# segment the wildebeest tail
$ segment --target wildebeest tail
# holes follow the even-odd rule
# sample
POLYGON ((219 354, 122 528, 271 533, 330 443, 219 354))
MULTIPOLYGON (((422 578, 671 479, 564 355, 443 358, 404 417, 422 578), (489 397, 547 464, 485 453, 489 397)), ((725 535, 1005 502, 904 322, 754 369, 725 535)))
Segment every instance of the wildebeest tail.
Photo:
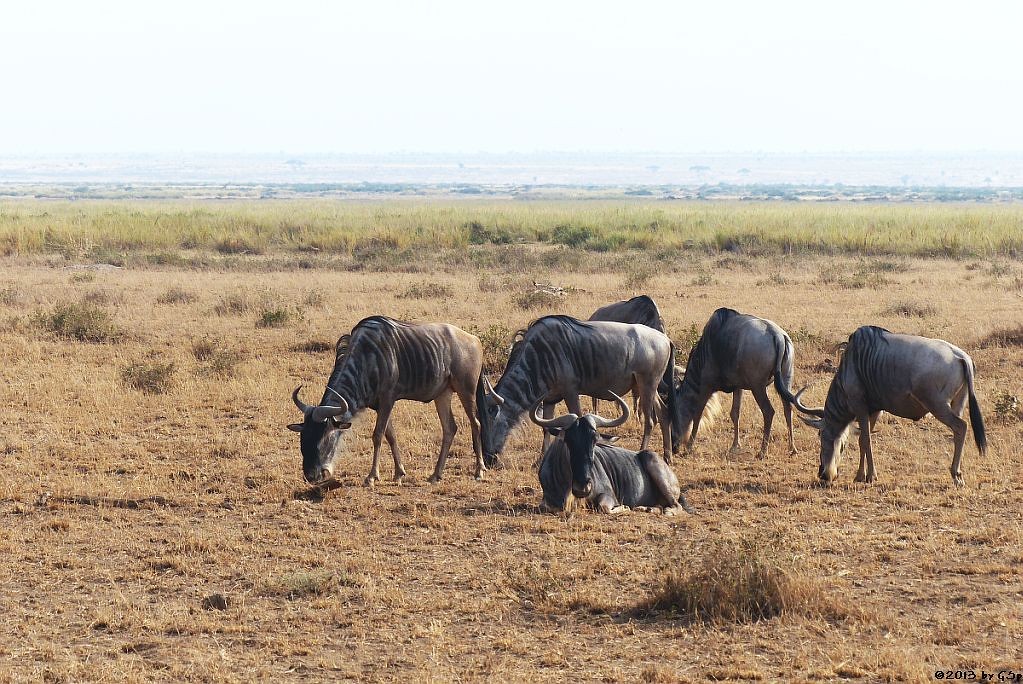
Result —
MULTIPOLYGON (((485 371, 481 369, 477 382, 475 393, 477 418, 480 424, 480 436, 481 448, 488 443, 485 437, 490 428, 489 423, 489 416, 486 409, 486 398, 484 377, 485 371)), ((488 456, 484 449, 483 456, 486 467, 494 466, 494 459, 488 456)))
POLYGON ((674 344, 670 342, 670 352, 668 361, 662 379, 662 384, 666 385, 667 391, 667 395, 665 403, 669 418, 669 423, 674 420, 675 414, 675 386, 674 382, 675 376, 676 352, 674 344))
POLYGON ((781 398, 786 402, 790 404, 795 404, 795 398, 791 391, 791 388, 786 386, 784 376, 786 368, 792 368, 793 364, 794 349, 790 338, 786 335, 782 335, 776 342, 776 363, 774 375, 774 383, 776 390, 781 398))
POLYGON ((968 393, 969 405, 969 414, 971 427, 973 431, 976 444, 981 455, 985 455, 987 446, 986 434, 982 416, 975 393, 974 386, 974 367, 971 359, 967 358, 960 358, 960 362, 963 364, 965 373, 968 393))

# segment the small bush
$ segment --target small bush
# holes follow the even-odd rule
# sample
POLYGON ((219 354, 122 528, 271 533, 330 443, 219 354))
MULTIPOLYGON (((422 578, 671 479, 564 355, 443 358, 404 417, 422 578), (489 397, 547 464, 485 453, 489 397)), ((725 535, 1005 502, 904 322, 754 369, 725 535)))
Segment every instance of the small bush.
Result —
POLYGON ((298 318, 297 313, 292 309, 288 307, 271 307, 262 309, 256 322, 256 327, 261 328, 278 328, 285 327, 298 318))
POLYGON ((493 324, 484 330, 470 326, 467 330, 479 338, 483 349, 483 371, 488 374, 500 374, 506 365, 510 350, 513 332, 504 326, 493 324))
POLYGON ((17 287, 12 285, 0 289, 0 305, 11 307, 16 307, 23 303, 25 299, 23 292, 17 287))
POLYGON ((558 225, 552 231, 550 237, 550 241, 556 244, 560 244, 572 247, 584 247, 594 236, 594 232, 589 228, 580 226, 558 225))
POLYGON ((84 303, 93 304, 99 306, 107 306, 113 304, 116 298, 108 290, 102 289, 98 289, 94 290, 91 290, 82 296, 82 300, 84 303))
POLYGON ((404 299, 421 299, 444 298, 450 298, 454 296, 454 292, 452 288, 446 285, 438 283, 424 283, 422 284, 413 284, 397 295, 397 298, 404 299))
POLYGON ((236 367, 244 360, 245 356, 242 352, 230 349, 216 349, 207 358, 205 363, 201 370, 209 375, 224 378, 233 377, 236 373, 236 367))
POLYGON ((645 289, 650 281, 656 274, 656 269, 650 265, 644 264, 636 266, 627 273, 623 283, 626 289, 631 290, 638 290, 645 289))
POLYGON ((94 343, 113 342, 123 337, 123 333, 116 325, 107 311, 90 303, 61 302, 55 305, 49 313, 37 313, 34 320, 37 326, 63 339, 94 343))
POLYGON ((707 286, 716 284, 716 279, 709 273, 702 273, 694 277, 690 282, 690 286, 707 286))
POLYGON ((514 237, 508 229, 496 226, 492 227, 485 226, 478 221, 472 221, 465 226, 468 230, 470 244, 509 244, 514 241, 514 237))
POLYGON ((218 253, 231 255, 248 254, 258 255, 263 253, 263 247, 246 238, 239 236, 233 236, 220 239, 214 244, 214 248, 218 253))
POLYGON ((997 395, 994 406, 995 417, 1002 422, 1013 422, 1023 420, 1023 408, 1018 397, 1007 392, 1003 391, 997 395))
POLYGON ((993 331, 981 340, 980 346, 984 348, 993 347, 1023 347, 1023 325, 1012 328, 1006 328, 993 331))
POLYGON ((121 378, 128 387, 150 394, 162 394, 171 388, 174 380, 175 366, 173 362, 163 363, 153 359, 132 362, 121 370, 121 378))
POLYGON ((561 302, 561 297, 553 293, 541 290, 534 290, 518 295, 514 300, 515 304, 521 309, 525 310, 550 309, 561 302))
POLYGON ((95 274, 89 271, 81 271, 73 274, 70 279, 70 282, 75 284, 91 282, 95 280, 95 274))
POLYGON ((282 596, 290 600, 326 594, 337 590, 342 584, 337 576, 326 570, 299 572, 277 578, 268 585, 267 589, 270 594, 282 596))
POLYGON ((303 306, 311 308, 321 308, 327 303, 328 298, 322 290, 309 290, 302 299, 303 306))
POLYGON ((197 294, 189 290, 176 286, 172 286, 157 297, 156 302, 160 304, 170 305, 189 304, 196 302, 199 298, 197 294))
POLYGON ((224 294, 214 307, 214 312, 218 315, 222 316, 233 315, 241 315, 250 311, 255 307, 250 298, 242 291, 231 292, 224 294))
POLYGON ((911 317, 925 318, 937 313, 937 309, 931 305, 920 305, 909 302, 896 302, 882 311, 882 315, 892 316, 911 317))
POLYGON ((639 606, 640 610, 672 613, 690 622, 729 623, 747 623, 770 619, 786 614, 842 619, 849 613, 833 602, 813 576, 801 573, 797 561, 784 558, 774 545, 764 540, 743 538, 715 542, 695 559, 689 559, 668 573, 650 599, 639 606))

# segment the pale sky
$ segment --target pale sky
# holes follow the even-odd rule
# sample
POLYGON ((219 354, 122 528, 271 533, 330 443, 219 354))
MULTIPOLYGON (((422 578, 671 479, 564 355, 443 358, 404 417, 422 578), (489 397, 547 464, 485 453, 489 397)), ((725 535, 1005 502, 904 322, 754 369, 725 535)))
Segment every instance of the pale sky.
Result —
POLYGON ((614 151, 632 152, 1023 151, 1023 2, 952 2, 726 2, 462 1, 279 2, 10 1, 0 7, 0 155, 63 153, 455 152, 614 151))

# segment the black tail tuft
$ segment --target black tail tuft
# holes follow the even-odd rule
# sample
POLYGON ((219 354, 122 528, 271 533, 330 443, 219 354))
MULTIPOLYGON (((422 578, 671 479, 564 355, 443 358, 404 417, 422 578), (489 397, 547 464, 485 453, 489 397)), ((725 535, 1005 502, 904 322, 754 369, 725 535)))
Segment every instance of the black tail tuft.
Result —
POLYGON ((972 360, 968 359, 960 359, 964 366, 964 370, 966 375, 969 404, 969 414, 971 427, 973 431, 976 444, 981 455, 986 455, 987 443, 986 434, 983 419, 975 393, 974 384, 974 371, 972 360))
POLYGON ((786 386, 783 377, 783 370, 787 362, 792 364, 793 347, 790 339, 786 336, 781 336, 781 345, 777 345, 776 364, 774 375, 774 382, 775 388, 780 397, 788 404, 795 404, 795 398, 791 391, 791 388, 786 386))
POLYGON ((668 423, 669 425, 673 423, 675 418, 675 388, 674 381, 675 377, 676 351, 674 344, 670 342, 670 351, 669 360, 662 379, 662 383, 666 386, 667 394, 665 403, 669 418, 668 423))

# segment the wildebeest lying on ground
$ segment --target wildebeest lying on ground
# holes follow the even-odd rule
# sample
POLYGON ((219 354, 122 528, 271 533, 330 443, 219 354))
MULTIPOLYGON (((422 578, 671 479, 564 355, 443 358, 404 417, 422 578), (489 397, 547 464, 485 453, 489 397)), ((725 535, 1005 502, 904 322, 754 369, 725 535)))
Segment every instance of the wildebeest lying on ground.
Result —
POLYGON ((845 445, 852 422, 858 422, 860 461, 855 482, 873 482, 876 477, 872 454, 870 425, 880 411, 916 421, 930 413, 953 431, 954 453, 950 469, 953 482, 962 487, 961 459, 967 428, 960 416, 968 398, 970 422, 978 449, 983 456, 987 446, 983 420, 974 390, 975 367, 971 358, 963 350, 942 340, 895 333, 873 326, 862 326, 850 336, 847 347, 832 381, 823 408, 809 408, 802 404, 800 398, 806 388, 795 395, 795 404, 800 411, 814 417, 803 421, 819 430, 821 442, 819 480, 828 484, 837 478, 838 460, 845 445))
POLYGON ((598 429, 617 427, 628 419, 630 412, 626 402, 612 392, 608 395, 620 406, 621 416, 613 421, 594 414, 580 416, 571 413, 555 418, 547 419, 540 417, 541 403, 537 403, 530 415, 531 420, 545 430, 553 432, 557 437, 544 452, 540 468, 540 481, 543 492, 543 507, 548 510, 565 510, 574 497, 588 501, 594 509, 604 513, 618 513, 630 509, 640 510, 663 509, 665 514, 673 514, 680 510, 690 510, 682 493, 676 476, 659 455, 649 450, 637 452, 614 446, 601 440, 598 429))
POLYGON ((452 392, 457 395, 469 419, 476 462, 476 478, 485 471, 476 402, 477 389, 481 392, 483 351, 478 338, 450 324, 411 324, 380 316, 372 316, 361 321, 338 343, 336 361, 319 406, 308 406, 297 397, 301 386, 293 392, 293 401, 304 414, 304 422, 288 425, 289 429, 300 433, 304 476, 311 483, 321 482, 333 476, 342 433, 350 427, 353 417, 366 408, 376 410, 377 416, 373 437, 373 462, 365 483, 368 487, 379 479, 378 464, 381 439, 386 437, 394 459, 394 478, 397 482, 406 474, 390 418, 395 402, 404 399, 435 403, 443 431, 440 454, 430 481, 440 480, 457 427, 451 409, 452 392))
POLYGON ((501 452, 510 431, 538 401, 547 407, 564 400, 574 415, 581 415, 580 395, 606 396, 609 391, 619 395, 631 391, 638 395, 644 418, 643 449, 647 448, 655 422, 659 419, 663 435, 665 456, 670 457, 671 407, 662 405, 657 386, 662 382, 671 383, 673 376, 673 347, 666 335, 646 326, 603 321, 585 322, 567 316, 553 315, 535 320, 513 346, 505 370, 496 387, 487 387, 489 393, 477 397, 483 436, 483 450, 488 462, 501 452))
POLYGON ((676 387, 672 431, 673 451, 677 452, 688 432, 687 449, 691 446, 696 437, 704 409, 714 393, 720 391, 733 393, 731 416, 733 424, 733 442, 730 450, 733 454, 739 450, 739 418, 743 390, 750 390, 763 413, 764 429, 759 456, 766 456, 775 412, 768 397, 766 388, 772 381, 782 401, 788 430, 790 452, 795 454, 792 426, 792 403, 794 399, 790 389, 793 376, 794 352, 791 340, 781 328, 771 321, 720 307, 710 317, 699 340, 690 354, 681 383, 676 387))

